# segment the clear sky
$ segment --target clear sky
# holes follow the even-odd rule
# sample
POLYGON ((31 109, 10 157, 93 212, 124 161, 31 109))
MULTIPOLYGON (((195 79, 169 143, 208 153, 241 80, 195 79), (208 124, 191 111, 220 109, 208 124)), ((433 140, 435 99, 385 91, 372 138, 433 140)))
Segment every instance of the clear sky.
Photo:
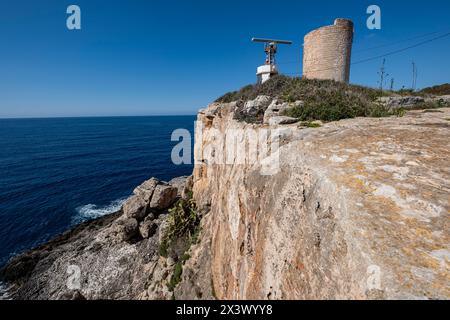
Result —
MULTIPOLYGON (((320 26, 332 24, 336 17, 350 18, 356 23, 353 62, 402 48, 450 31, 450 0, 411 1, 397 0, 296 1, 194 0, 177 1, 171 0, 73 0, 69 1, 61 0, 0 0, 0 117, 95 116, 182 114, 192 114, 226 92, 254 82, 256 67, 264 61, 263 46, 249 41, 252 36, 277 38, 293 40, 294 46, 282 46, 277 57, 282 73, 299 73, 301 69, 302 39, 306 33, 320 26), (71 31, 66 28, 66 9, 71 3, 81 7, 81 30, 71 31), (380 5, 382 12, 382 30, 368 30, 366 8, 372 4, 380 5), (374 49, 370 48, 393 43, 397 45, 374 49)), ((428 44, 387 58, 386 69, 395 79, 396 88, 411 86, 412 60, 418 65, 418 87, 450 82, 450 36, 428 44)), ((352 66, 351 83, 377 86, 377 72, 382 62, 381 58, 374 61, 352 66)))

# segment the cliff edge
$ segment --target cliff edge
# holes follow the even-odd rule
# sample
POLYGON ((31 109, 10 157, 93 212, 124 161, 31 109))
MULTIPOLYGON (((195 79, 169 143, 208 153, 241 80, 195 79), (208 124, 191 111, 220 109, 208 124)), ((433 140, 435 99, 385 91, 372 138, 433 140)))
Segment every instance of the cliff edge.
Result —
POLYGON ((298 123, 284 126, 257 125, 235 120, 235 111, 241 107, 235 103, 213 104, 199 114, 198 121, 203 128, 196 136, 196 166, 194 172, 194 197, 198 206, 208 208, 209 212, 204 219, 202 244, 193 250, 194 256, 186 265, 182 281, 176 292, 178 297, 189 298, 192 286, 210 284, 217 299, 450 299, 449 247, 450 239, 449 228, 450 154, 449 131, 450 109, 408 111, 403 117, 349 119, 325 124, 320 127, 312 128, 298 123), (226 151, 217 146, 218 134, 224 136, 231 130, 272 130, 282 128, 277 156, 278 168, 268 174, 264 172, 264 160, 257 164, 251 156, 244 136, 230 161, 223 165, 213 159, 226 151), (202 278, 205 274, 212 277, 209 284, 202 278))
POLYGON ((13 259, 0 274, 9 283, 12 298, 28 299, 359 299, 450 299, 449 247, 450 173, 449 108, 407 111, 404 115, 384 118, 358 118, 326 123, 303 123, 277 116, 277 120, 258 124, 241 121, 235 116, 243 111, 250 112, 262 104, 266 112, 277 113, 282 106, 270 97, 259 97, 243 106, 238 103, 214 103, 199 113, 196 131, 194 183, 177 180, 168 184, 152 179, 141 185, 120 212, 82 225, 47 244, 13 259), (189 232, 189 237, 171 242, 168 249, 166 234, 172 220, 167 209, 183 197, 189 206, 181 211, 188 214, 196 229, 197 218, 201 219, 198 237, 189 232), (267 143, 274 131, 277 144, 267 143), (78 269, 80 281, 71 281, 78 269), (259 147, 249 152, 256 139, 259 147), (223 142, 231 134, 232 144, 223 142), (190 200, 192 187, 195 208, 190 200))

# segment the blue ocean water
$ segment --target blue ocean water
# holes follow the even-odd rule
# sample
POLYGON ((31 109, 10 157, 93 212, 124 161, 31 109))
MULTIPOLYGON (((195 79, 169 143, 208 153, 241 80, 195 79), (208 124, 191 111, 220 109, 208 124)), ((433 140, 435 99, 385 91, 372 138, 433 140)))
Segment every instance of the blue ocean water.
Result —
POLYGON ((86 118, 22 119, 0 119, 0 266, 4 264, 11 256, 38 245, 67 230, 76 224, 115 211, 120 208, 122 201, 130 195, 135 187, 147 179, 154 176, 167 181, 177 176, 192 174, 192 165, 175 166, 171 160, 171 151, 176 142, 171 142, 172 131, 179 128, 187 129, 193 134, 195 116, 175 116, 173 117, 132 117, 86 118))

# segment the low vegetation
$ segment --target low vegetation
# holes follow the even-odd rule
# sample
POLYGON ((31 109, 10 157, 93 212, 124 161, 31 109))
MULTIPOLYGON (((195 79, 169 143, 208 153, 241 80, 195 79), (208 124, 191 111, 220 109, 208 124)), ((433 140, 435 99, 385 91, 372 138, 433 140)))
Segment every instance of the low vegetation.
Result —
MULTIPOLYGON (((290 103, 302 100, 304 105, 291 108, 284 115, 295 118, 306 123, 313 123, 314 119, 327 122, 358 117, 377 117, 402 116, 407 112, 403 109, 392 110, 376 101, 382 96, 401 95, 407 95, 413 93, 406 90, 394 92, 347 84, 330 80, 315 80, 299 78, 295 78, 279 75, 262 84, 244 86, 241 90, 228 93, 216 100, 216 102, 227 103, 236 101, 239 106, 243 106, 244 102, 252 100, 261 95, 269 96, 290 103)), ((245 114, 238 114, 238 120, 249 122, 260 122, 262 118, 261 114, 251 117, 245 114)), ((417 106, 417 109, 431 109, 441 107, 431 103, 421 106, 417 106)), ((426 92, 433 91, 445 92, 446 85, 439 89, 430 89, 426 92)))
POLYGON ((168 287, 169 291, 173 292, 175 288, 179 283, 181 280, 182 273, 183 267, 182 262, 177 262, 174 268, 173 274, 168 284, 168 287))
POLYGON ((195 242, 198 236, 198 229, 200 221, 200 217, 197 213, 197 209, 194 200, 191 198, 187 200, 183 199, 179 200, 169 212, 168 220, 169 226, 166 236, 168 240, 186 237, 188 238, 190 242, 195 242))
MULTIPOLYGON (((169 211, 168 222, 168 227, 161 244, 160 243, 159 252, 161 256, 166 257, 169 255, 171 246, 177 242, 181 242, 186 243, 186 247, 189 247, 197 242, 200 230, 200 217, 197 213, 197 209, 193 198, 186 199, 179 199, 169 211)), ((184 257, 188 255, 183 255, 184 257)))
POLYGON ((216 102, 227 103, 235 101, 247 101, 252 100, 261 95, 265 95, 280 99, 287 102, 293 102, 299 100, 305 101, 315 99, 322 94, 332 97, 336 94, 341 93, 349 95, 349 99, 358 99, 364 101, 373 101, 377 98, 384 95, 388 95, 387 93, 383 93, 378 90, 361 86, 351 85, 330 80, 314 80, 299 78, 293 78, 281 75, 278 75, 263 84, 248 85, 237 91, 228 93, 216 100, 216 102))
POLYGON ((165 234, 163 240, 160 245, 159 250, 160 255, 164 257, 174 257, 177 261, 174 267, 173 273, 168 284, 168 289, 172 292, 181 280, 183 269, 183 264, 191 257, 187 252, 192 245, 198 242, 198 238, 200 233, 200 223, 201 219, 197 212, 197 208, 191 194, 187 199, 179 199, 169 211, 168 222, 168 226, 165 234))
POLYGON ((303 127, 312 128, 317 128, 321 127, 321 124, 316 122, 306 121, 305 122, 301 122, 299 126, 303 127))
POLYGON ((426 88, 422 89, 420 92, 425 94, 432 95, 450 95, 450 84, 448 83, 446 84, 444 84, 426 88))

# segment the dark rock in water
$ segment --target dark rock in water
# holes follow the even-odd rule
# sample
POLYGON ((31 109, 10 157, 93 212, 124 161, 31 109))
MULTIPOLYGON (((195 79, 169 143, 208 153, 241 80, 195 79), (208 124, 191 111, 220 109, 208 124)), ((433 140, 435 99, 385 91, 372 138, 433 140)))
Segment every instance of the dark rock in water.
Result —
POLYGON ((13 258, 0 272, 0 280, 8 285, 9 298, 23 300, 47 300, 120 299, 168 299, 172 296, 166 287, 173 269, 167 267, 166 258, 160 256, 159 249, 163 237, 160 225, 166 225, 167 209, 177 198, 177 188, 165 183, 158 183, 149 199, 149 191, 157 180, 151 179, 136 189, 135 195, 130 198, 119 212, 84 223, 43 245, 13 258), (147 201, 153 201, 158 213, 147 212, 147 201))
POLYGON ((157 231, 151 239, 129 242, 116 235, 119 226, 128 232, 125 238, 139 236, 137 221, 133 219, 126 219, 121 223, 122 211, 118 213, 85 223, 42 246, 14 258, 1 272, 0 278, 11 286, 11 299, 30 300, 64 299, 62 300, 85 299, 138 299, 146 290, 146 283, 152 276, 152 265, 155 269, 159 259, 158 249, 159 243, 157 231), (75 284, 79 284, 75 292, 68 286, 73 279, 75 284))

